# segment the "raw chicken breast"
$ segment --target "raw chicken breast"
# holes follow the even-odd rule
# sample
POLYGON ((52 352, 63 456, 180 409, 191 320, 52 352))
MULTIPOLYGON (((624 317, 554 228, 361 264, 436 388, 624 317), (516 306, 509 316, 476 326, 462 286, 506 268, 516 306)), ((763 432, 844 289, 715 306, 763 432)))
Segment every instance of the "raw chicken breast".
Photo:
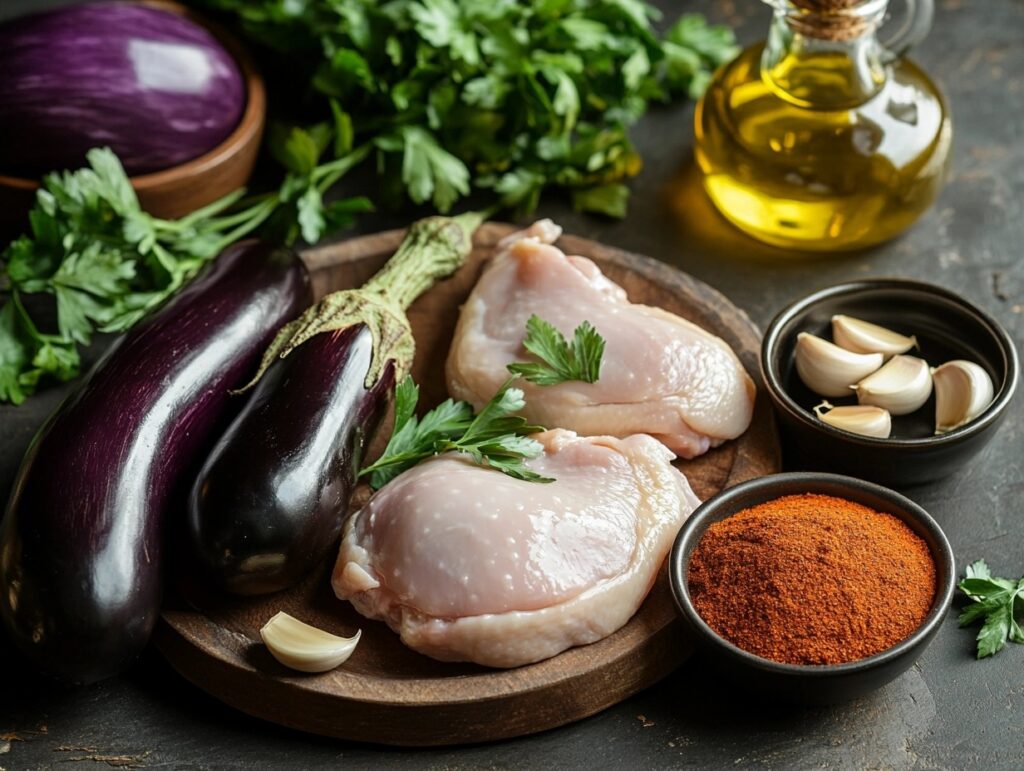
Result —
POLYGON ((581 438, 569 431, 553 430, 535 436, 545 447, 544 455, 527 462, 533 470, 557 480, 549 484, 525 482, 474 464, 458 454, 439 455, 405 472, 375 494, 363 509, 349 519, 332 579, 334 592, 368 618, 384 620, 410 648, 444 661, 470 661, 494 667, 513 667, 546 659, 570 647, 595 642, 622 627, 637 610, 653 583, 681 524, 698 502, 684 476, 670 464, 672 454, 649 436, 581 438))
POLYGON ((447 362, 448 389, 453 397, 470 402, 479 410, 509 376, 505 365, 534 358, 522 347, 526 322, 533 313, 551 323, 570 339, 576 326, 587 319, 607 341, 600 377, 597 383, 569 382, 544 388, 520 380, 516 385, 524 390, 527 403, 523 416, 544 426, 568 428, 584 435, 628 436, 635 433, 650 433, 683 458, 692 458, 744 432, 751 421, 755 389, 741 362, 724 341, 691 323, 661 309, 630 303, 623 289, 606 278, 592 261, 579 256, 567 256, 550 244, 560 235, 560 229, 547 219, 505 240, 463 307, 447 362))

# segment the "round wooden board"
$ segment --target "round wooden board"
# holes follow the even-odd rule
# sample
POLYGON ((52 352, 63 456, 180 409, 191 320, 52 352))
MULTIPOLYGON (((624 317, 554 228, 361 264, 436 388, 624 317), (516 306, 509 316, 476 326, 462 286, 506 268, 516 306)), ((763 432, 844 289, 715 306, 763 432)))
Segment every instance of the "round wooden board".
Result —
MULTIPOLYGON (((654 683, 686 660, 692 648, 675 613, 664 567, 646 601, 626 626, 600 642, 572 649, 540 663, 509 670, 438 662, 409 650, 383 623, 366 620, 333 596, 328 579, 331 564, 325 564, 313 577, 293 589, 266 597, 236 598, 208 592, 184 574, 174 580, 155 639, 161 651, 183 676, 223 701, 254 716, 305 731, 352 740, 399 745, 440 745, 495 740, 554 728, 598 712, 654 683), (320 675, 301 675, 278 664, 260 643, 259 628, 279 609, 341 636, 363 629, 362 641, 349 661, 339 669, 320 675)), ((712 288, 662 263, 577 237, 565 236, 558 243, 565 251, 593 258, 607 276, 624 287, 632 301, 663 307, 719 335, 736 350, 760 388, 753 424, 743 436, 692 461, 678 462, 701 499, 743 480, 775 472, 779 467, 779 451, 767 399, 763 398, 757 362, 760 335, 747 316, 712 288)), ((474 251, 465 267, 419 299, 408 313, 418 345, 414 373, 428 407, 447 397, 442 369, 460 306, 470 292, 498 240, 513 229, 507 225, 487 223, 476 234, 474 251)), ((303 256, 311 270, 317 294, 363 284, 399 245, 404 231, 391 231, 309 251, 303 256)))

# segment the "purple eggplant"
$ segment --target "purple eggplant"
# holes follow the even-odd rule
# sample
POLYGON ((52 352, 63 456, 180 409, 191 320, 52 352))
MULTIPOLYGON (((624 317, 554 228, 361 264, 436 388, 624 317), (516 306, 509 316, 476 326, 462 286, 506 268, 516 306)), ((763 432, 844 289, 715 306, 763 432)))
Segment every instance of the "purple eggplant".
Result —
POLYGON ((78 168, 84 164, 86 151, 95 146, 111 146, 131 176, 169 168, 200 156, 218 146, 239 124, 247 99, 245 84, 236 61, 210 32, 189 18, 156 8, 124 2, 101 2, 51 10, 11 20, 0 26, 0 173, 36 178, 53 169, 78 168))
POLYGON ((288 587, 320 563, 337 542, 365 449, 381 418, 394 382, 411 368, 414 344, 403 309, 439 278, 449 275, 463 263, 471 248, 471 236, 481 218, 476 214, 450 218, 434 217, 414 223, 397 253, 363 289, 332 293, 283 330, 266 354, 252 397, 212 451, 193 486, 188 505, 188 534, 198 561, 215 583, 230 591, 243 594, 267 593, 288 587))
POLYGON ((201 559, 216 583, 234 593, 253 594, 274 591, 290 586, 306 572, 311 561, 336 542, 367 441, 375 434, 394 383, 394 369, 392 365, 368 388, 365 384, 373 353, 373 338, 367 326, 360 324, 315 336, 284 359, 278 359, 259 380, 247 405, 215 447, 190 495, 188 525, 201 559))
POLYGON ((230 391, 251 376, 263 348, 283 324, 311 300, 307 273, 294 253, 252 240, 227 248, 207 270, 167 304, 120 339, 45 424, 31 444, 17 476, 0 531, 0 619, 15 644, 40 668, 71 682, 90 682, 121 671, 145 646, 160 610, 163 520, 176 489, 229 418, 230 391))

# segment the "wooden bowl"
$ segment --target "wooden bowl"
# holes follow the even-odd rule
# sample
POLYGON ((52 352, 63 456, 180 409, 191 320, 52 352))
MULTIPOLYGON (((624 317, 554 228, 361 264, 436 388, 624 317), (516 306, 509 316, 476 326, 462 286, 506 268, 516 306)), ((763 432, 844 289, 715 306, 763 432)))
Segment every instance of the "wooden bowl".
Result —
MULTIPOLYGON (((139 4, 183 16, 204 27, 213 34, 235 60, 241 72, 246 88, 246 105, 238 124, 229 136, 211 150, 187 162, 162 170, 129 178, 137 192, 142 208, 154 216, 167 219, 180 217, 220 198, 247 183, 257 156, 265 122, 266 98, 264 83, 253 62, 239 42, 224 30, 187 7, 171 0, 142 0, 139 4)), ((39 180, 0 175, 0 238, 15 237, 27 228, 27 213, 33 204, 39 185, 39 180)))

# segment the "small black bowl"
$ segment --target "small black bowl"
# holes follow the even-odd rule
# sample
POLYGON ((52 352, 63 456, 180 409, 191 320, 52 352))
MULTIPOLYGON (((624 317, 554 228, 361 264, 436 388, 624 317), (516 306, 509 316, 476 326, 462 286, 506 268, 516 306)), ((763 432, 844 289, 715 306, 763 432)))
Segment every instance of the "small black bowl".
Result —
POLYGON ((827 704, 851 700, 879 688, 897 677, 915 662, 936 634, 951 604, 956 577, 953 553, 944 534, 936 522, 919 506, 900 494, 869 482, 833 474, 795 472, 767 476, 739 484, 708 499, 687 520, 678 534, 669 559, 670 581, 675 602, 682 616, 692 630, 698 647, 723 675, 741 687, 767 699, 799 704, 827 704), (693 606, 688 589, 687 575, 691 556, 709 526, 742 510, 784 496, 805 493, 821 494, 846 499, 898 517, 923 539, 931 551, 936 567, 936 594, 931 610, 916 631, 893 647, 864 659, 837 665, 798 665, 775 662, 745 651, 722 638, 707 625, 693 606))
MULTIPOLYGON (((925 283, 900 279, 879 279, 848 283, 820 290, 790 305, 776 316, 764 335, 761 351, 761 370, 779 422, 788 467, 844 473, 900 488, 944 478, 957 471, 986 445, 1004 419, 1018 381, 1018 357, 1011 338, 997 321, 950 290, 925 283), (919 350, 909 352, 926 360, 933 368, 951 359, 968 359, 987 369, 994 386, 994 400, 981 415, 958 429, 934 436, 935 396, 912 415, 894 417, 892 435, 886 439, 865 437, 832 427, 818 419, 811 409, 823 399, 805 386, 796 373, 794 352, 798 333, 807 332, 831 340, 831 316, 845 313, 918 338, 919 350)), ((835 405, 856 403, 855 397, 828 400, 835 405)))

